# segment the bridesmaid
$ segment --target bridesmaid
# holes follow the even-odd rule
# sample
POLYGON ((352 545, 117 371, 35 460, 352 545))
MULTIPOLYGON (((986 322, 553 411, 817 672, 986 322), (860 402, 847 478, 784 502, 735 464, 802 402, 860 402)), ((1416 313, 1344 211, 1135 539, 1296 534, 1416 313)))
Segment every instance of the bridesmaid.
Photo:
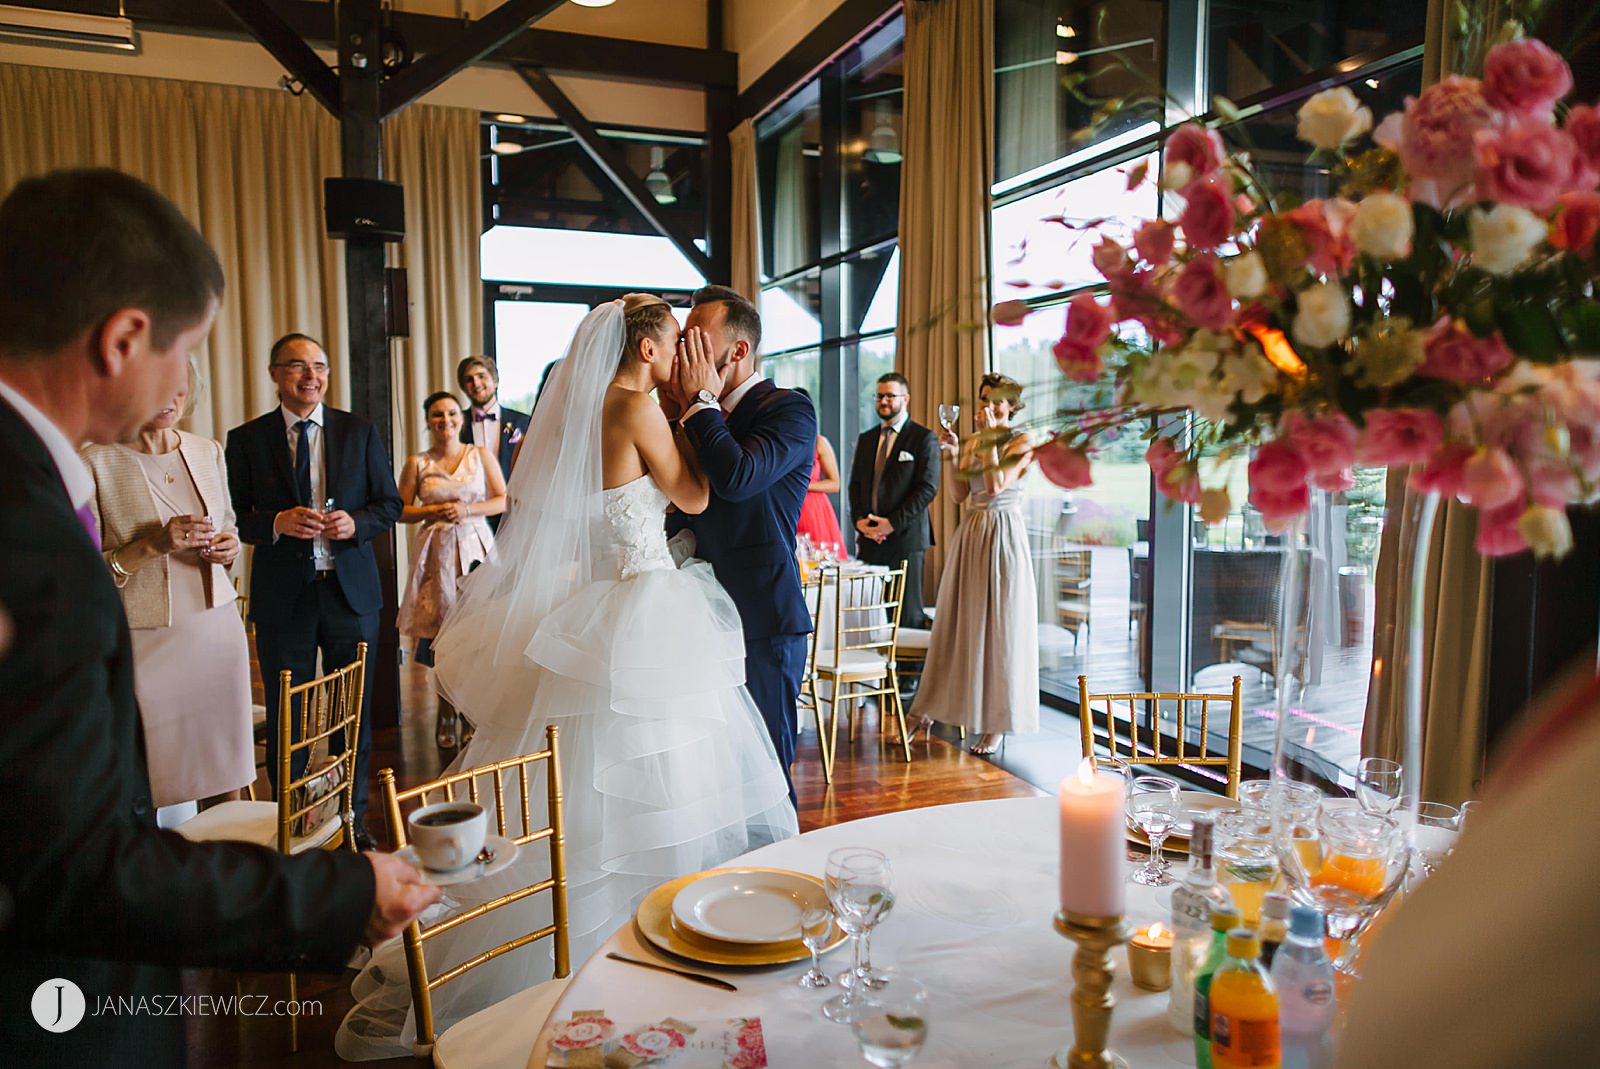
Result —
POLYGON ((833 448, 826 438, 818 435, 808 492, 803 502, 798 525, 798 533, 809 537, 814 545, 820 548, 832 546, 837 556, 844 557, 845 551, 841 527, 829 494, 838 492, 841 485, 838 463, 833 448))
MULTIPOLYGON (((437 392, 425 399, 424 406, 431 442, 430 449, 407 458, 399 483, 400 496, 406 503, 399 520, 424 525, 415 545, 412 570, 397 618, 397 630, 415 641, 418 662, 432 666, 431 642, 456 599, 459 581, 490 554, 494 537, 485 518, 506 512, 506 483, 497 460, 481 447, 460 442, 463 413, 459 401, 449 392, 437 392)), ((441 747, 454 750, 461 741, 457 711, 440 697, 436 722, 436 740, 441 747)))
POLYGON ((981 755, 994 754, 1004 733, 1038 732, 1038 652, 1036 588, 1019 483, 1032 461, 1032 439, 1009 429, 1012 418, 1024 408, 1019 382, 991 372, 982 376, 974 422, 978 433, 961 444, 951 430, 940 433, 941 451, 947 461, 961 460, 949 483, 954 501, 967 507, 944 563, 925 669, 911 709, 926 728, 935 720, 980 734, 970 751, 981 755), (962 479, 961 472, 979 473, 962 479))

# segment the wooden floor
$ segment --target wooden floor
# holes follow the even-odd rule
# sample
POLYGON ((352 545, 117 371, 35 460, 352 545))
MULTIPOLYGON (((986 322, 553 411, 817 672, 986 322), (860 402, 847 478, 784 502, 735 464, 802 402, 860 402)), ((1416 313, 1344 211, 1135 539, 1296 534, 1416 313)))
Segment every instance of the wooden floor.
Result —
MULTIPOLYGON (((794 770, 802 831, 884 813, 961 801, 1033 796, 1044 792, 986 760, 971 756, 943 739, 917 739, 909 765, 896 747, 881 741, 875 715, 862 718, 860 738, 848 751, 842 739, 834 784, 823 784, 814 729, 808 724, 801 736, 794 770)), ((300 1017, 300 1052, 289 1053, 287 1019, 236 1016, 189 1018, 188 1067, 195 1069, 249 1066, 267 1069, 317 1069, 346 1065, 333 1052, 333 1036, 350 1003, 348 974, 338 977, 302 975, 299 981, 299 999, 320 1001, 320 1011, 300 1017)), ((401 724, 375 730, 371 769, 393 767, 402 785, 416 784, 436 775, 450 757, 433 743, 434 706, 424 675, 416 666, 402 667, 402 699, 407 711, 401 724)), ((185 994, 265 995, 274 1000, 287 998, 285 977, 196 970, 185 974, 185 994)), ((404 1058, 365 1063, 370 1066, 415 1068, 431 1064, 427 1059, 404 1058)), ((370 829, 382 842, 381 807, 375 797, 371 809, 370 829)))

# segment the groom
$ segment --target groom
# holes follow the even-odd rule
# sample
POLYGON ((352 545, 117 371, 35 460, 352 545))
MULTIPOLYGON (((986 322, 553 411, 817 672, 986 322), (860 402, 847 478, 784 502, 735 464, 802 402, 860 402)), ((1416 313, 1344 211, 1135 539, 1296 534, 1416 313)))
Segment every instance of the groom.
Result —
POLYGON ((796 554, 797 520, 809 486, 818 428, 815 410, 805 396, 776 386, 756 370, 762 322, 754 305, 732 288, 714 285, 698 290, 686 321, 673 390, 661 392, 668 419, 678 419, 708 477, 712 493, 708 507, 696 517, 673 512, 668 533, 686 528, 695 532, 697 556, 709 562, 740 613, 746 645, 746 686, 762 715, 790 787, 791 803, 797 801, 789 769, 795 750, 796 701, 805 666, 806 636, 813 628, 800 586, 796 554))

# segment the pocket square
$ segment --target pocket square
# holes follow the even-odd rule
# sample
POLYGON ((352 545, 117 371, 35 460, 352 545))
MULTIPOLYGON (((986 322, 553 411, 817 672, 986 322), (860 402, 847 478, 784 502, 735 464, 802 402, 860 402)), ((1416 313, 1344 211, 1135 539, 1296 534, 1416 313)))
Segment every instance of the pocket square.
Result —
POLYGON ((898 455, 897 460, 899 462, 908 462, 913 461, 916 459, 910 451, 901 450, 898 455))

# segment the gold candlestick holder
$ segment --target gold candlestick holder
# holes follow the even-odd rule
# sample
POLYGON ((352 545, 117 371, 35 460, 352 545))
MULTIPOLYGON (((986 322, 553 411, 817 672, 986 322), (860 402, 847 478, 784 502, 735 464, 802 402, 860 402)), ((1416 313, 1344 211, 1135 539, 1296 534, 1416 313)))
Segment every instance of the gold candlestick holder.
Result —
POLYGON ((1052 1069, 1127 1069, 1127 1062, 1108 1049, 1108 1036, 1115 999, 1110 990, 1114 967, 1111 950, 1129 938, 1129 929, 1123 917, 1094 917, 1062 911, 1054 917, 1056 931, 1078 944, 1073 963, 1074 990, 1071 1001, 1074 1032, 1073 1042, 1059 1050, 1051 1059, 1052 1069))

